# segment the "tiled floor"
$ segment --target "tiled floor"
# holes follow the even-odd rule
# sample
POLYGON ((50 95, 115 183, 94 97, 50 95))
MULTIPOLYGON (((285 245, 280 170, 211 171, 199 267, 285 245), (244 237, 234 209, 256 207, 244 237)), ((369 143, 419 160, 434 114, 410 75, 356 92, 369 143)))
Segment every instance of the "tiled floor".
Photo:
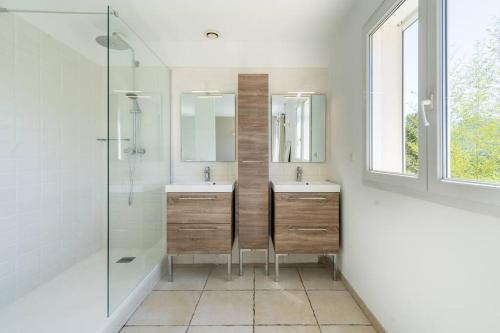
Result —
MULTIPOLYGON (((340 281, 333 281, 326 267, 313 265, 282 267, 280 271, 280 282, 274 282, 273 275, 265 276, 262 265, 246 266, 242 277, 235 274, 231 282, 225 281, 226 265, 179 265, 174 268, 174 282, 169 282, 163 278, 129 320, 120 333, 375 333, 373 327, 340 281)), ((237 273, 237 265, 232 271, 237 273)))

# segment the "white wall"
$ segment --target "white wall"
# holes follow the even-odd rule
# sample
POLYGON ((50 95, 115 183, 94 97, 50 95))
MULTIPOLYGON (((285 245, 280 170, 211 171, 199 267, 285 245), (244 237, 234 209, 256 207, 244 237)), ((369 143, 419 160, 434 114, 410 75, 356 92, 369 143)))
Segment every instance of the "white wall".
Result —
POLYGON ((0 305, 5 304, 21 296, 102 247, 106 203, 106 145, 95 140, 106 135, 105 86, 105 73, 102 68, 34 27, 22 19, 11 14, 2 14, 0 32, 0 254, 0 305))
POLYGON ((234 68, 279 68, 287 67, 302 68, 306 66, 316 67, 320 66, 326 67, 328 63, 328 43, 308 42, 285 42, 281 41, 263 42, 244 42, 221 40, 215 42, 210 40, 200 41, 174 41, 160 42, 152 41, 151 46, 157 50, 166 62, 171 66, 179 68, 185 66, 191 66, 201 68, 215 67, 234 68))
MULTIPOLYGON (((217 90, 237 93, 238 87, 238 73, 269 73, 269 95, 286 93, 292 91, 314 91, 318 93, 327 93, 329 89, 328 82, 328 70, 324 68, 172 68, 172 75, 172 160, 172 182, 190 182, 203 181, 203 169, 206 165, 211 167, 212 174, 214 181, 232 181, 237 179, 237 162, 182 162, 180 148, 180 96, 182 92, 189 92, 193 90, 217 90)), ((270 163, 270 180, 294 180, 297 165, 302 166, 304 171, 304 180, 323 180, 327 178, 328 167, 327 163, 294 163, 290 164, 282 163, 270 163)), ((211 256, 182 256, 175 258, 177 263, 213 262, 219 260, 222 264, 226 258, 211 256)), ((291 261, 308 261, 315 260, 317 256, 290 256, 285 259, 291 261)), ((248 254, 249 258, 244 262, 263 262, 264 258, 260 252, 256 254, 248 254)), ((232 256, 237 261, 237 251, 232 256)))
POLYGON ((500 218, 470 212, 364 186, 361 181, 362 169, 362 147, 363 77, 362 68, 364 56, 362 52, 363 45, 362 26, 381 1, 367 1, 357 0, 352 10, 336 33, 330 70, 331 74, 330 108, 333 112, 330 129, 333 134, 331 150, 333 155, 331 175, 343 184, 342 205, 342 272, 389 332, 396 333, 500 332, 500 262, 498 258, 500 251, 500 218))

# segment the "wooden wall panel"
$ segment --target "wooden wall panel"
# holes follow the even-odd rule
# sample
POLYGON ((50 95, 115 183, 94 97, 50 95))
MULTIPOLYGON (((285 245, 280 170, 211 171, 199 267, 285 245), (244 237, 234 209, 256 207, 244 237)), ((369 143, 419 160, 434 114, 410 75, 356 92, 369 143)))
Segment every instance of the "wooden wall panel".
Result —
POLYGON ((269 232, 269 195, 268 191, 269 185, 268 126, 268 109, 269 105, 268 84, 268 74, 240 74, 238 80, 238 198, 239 246, 243 249, 267 249, 269 232))

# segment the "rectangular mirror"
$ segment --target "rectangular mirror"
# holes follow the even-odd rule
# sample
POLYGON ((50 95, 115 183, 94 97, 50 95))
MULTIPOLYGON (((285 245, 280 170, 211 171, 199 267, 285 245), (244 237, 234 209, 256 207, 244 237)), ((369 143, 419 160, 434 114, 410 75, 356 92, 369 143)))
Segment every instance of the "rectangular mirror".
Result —
POLYGON ((229 93, 218 93, 214 94, 200 93, 183 93, 181 96, 181 157, 183 161, 235 161, 236 155, 235 110, 235 94, 229 93))
POLYGON ((325 162, 326 158, 326 95, 313 94, 309 95, 272 95, 272 114, 271 118, 272 134, 272 162, 282 162, 286 163, 295 162, 325 162))

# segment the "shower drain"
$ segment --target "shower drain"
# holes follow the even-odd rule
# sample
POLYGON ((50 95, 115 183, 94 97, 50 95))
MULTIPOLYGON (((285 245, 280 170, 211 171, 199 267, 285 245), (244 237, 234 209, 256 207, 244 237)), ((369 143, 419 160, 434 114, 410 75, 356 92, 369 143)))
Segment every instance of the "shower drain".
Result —
POLYGON ((119 259, 116 263, 129 263, 133 261, 136 257, 123 257, 119 259))

